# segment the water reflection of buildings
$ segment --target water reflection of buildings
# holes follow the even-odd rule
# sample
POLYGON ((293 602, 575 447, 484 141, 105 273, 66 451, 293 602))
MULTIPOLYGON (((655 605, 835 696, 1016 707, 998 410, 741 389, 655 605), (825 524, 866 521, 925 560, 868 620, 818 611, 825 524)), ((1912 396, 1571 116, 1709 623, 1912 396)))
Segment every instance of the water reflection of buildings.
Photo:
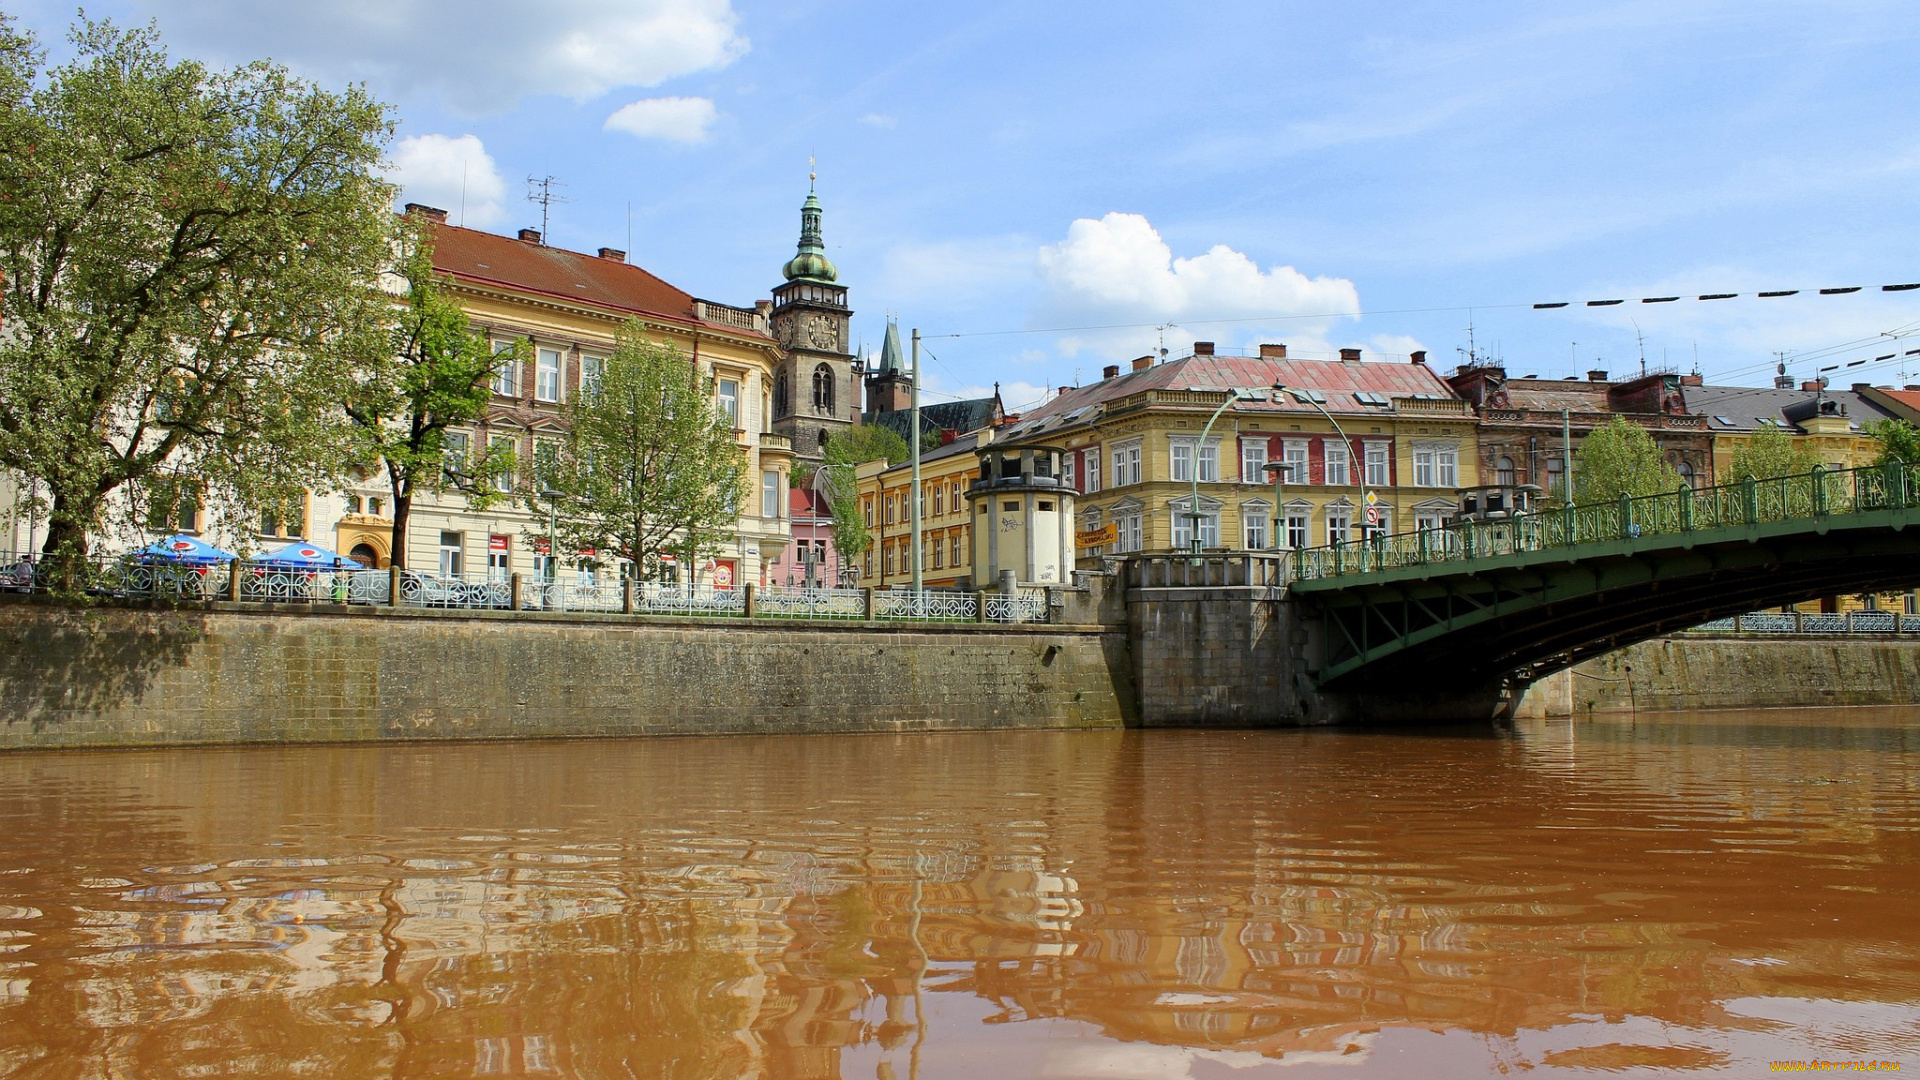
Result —
MULTIPOLYGON (((293 1069, 406 1077, 494 1075, 833 1078, 855 1067, 905 1079, 924 1044, 932 995, 975 995, 1002 1022, 1059 1019, 1091 1024, 1115 1040, 1297 1061, 1366 1056, 1383 1026, 1415 1024, 1510 1036, 1587 1016, 1720 1023, 1717 1002, 1763 994, 1786 972, 1807 980, 1920 969, 1912 935, 1861 946, 1806 927, 1807 891, 1792 883, 1741 898, 1743 923, 1714 923, 1725 899, 1693 853, 1731 839, 1763 852, 1771 815, 1808 818, 1816 853, 1864 892, 1824 893, 1825 910, 1856 926, 1884 919, 1920 853, 1868 836, 1877 798, 1860 784, 1769 785, 1764 760, 1703 750, 1694 765, 1598 748, 1576 773, 1547 744, 1516 743, 1473 758, 1487 776, 1445 760, 1398 772, 1352 745, 1320 758, 1233 761, 1250 796, 1189 797, 1224 761, 1135 754, 1129 741, 1093 737, 1100 753, 1056 749, 1010 765, 973 804, 929 806, 910 801, 937 761, 902 766, 882 753, 823 771, 833 780, 747 822, 706 814, 693 791, 712 777, 676 778, 671 750, 643 780, 687 808, 588 830, 543 831, 558 815, 534 802, 515 835, 404 837, 380 858, 358 852, 155 867, 135 842, 115 878, 69 878, 66 909, 35 910, 1 881, 0 1075, 20 1074, 50 1046, 85 1065, 62 1076, 138 1075, 160 1060, 186 1071, 272 1075, 293 1069), (1445 832, 1427 811, 1438 790, 1475 828, 1445 832), (1070 792, 1033 798, 1050 774, 1076 776, 1070 792), (830 793, 846 788, 880 793, 837 811, 830 793), (1842 856, 1871 840, 1875 860, 1842 856)), ((606 806, 642 783, 623 776, 571 783, 549 797, 606 806)), ((453 790, 405 775, 386 782, 427 804, 453 790)), ((1765 874, 1782 856, 1736 853, 1715 866, 1765 874)), ((403 821, 428 815, 410 803, 393 811, 403 821)), ((233 845, 195 837, 191 853, 233 845)))

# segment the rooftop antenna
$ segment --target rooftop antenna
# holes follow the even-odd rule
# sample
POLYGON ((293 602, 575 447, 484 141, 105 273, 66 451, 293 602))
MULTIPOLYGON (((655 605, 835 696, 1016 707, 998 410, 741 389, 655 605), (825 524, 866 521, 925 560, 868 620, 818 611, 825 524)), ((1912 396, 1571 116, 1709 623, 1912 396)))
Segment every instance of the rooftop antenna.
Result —
POLYGON ((1569 371, 1571 376, 1577 377, 1579 373, 1577 355, 1577 340, 1570 343, 1570 366, 1569 371))
POLYGON ((1161 324, 1156 327, 1159 337, 1158 357, 1163 360, 1168 356, 1168 350, 1165 344, 1165 331, 1175 324, 1167 323, 1169 324, 1161 324))
POLYGON ((1643 378, 1647 373, 1646 360, 1644 346, 1644 336, 1637 324, 1637 320, 1630 320, 1636 329, 1636 338, 1638 345, 1640 374, 1643 378))
POLYGON ((527 200, 542 206, 542 223, 541 234, 544 241, 547 237, 550 221, 550 209, 553 204, 562 204, 573 201, 569 198, 556 193, 554 189, 567 186, 551 174, 540 177, 529 176, 527 180, 528 188, 527 200))

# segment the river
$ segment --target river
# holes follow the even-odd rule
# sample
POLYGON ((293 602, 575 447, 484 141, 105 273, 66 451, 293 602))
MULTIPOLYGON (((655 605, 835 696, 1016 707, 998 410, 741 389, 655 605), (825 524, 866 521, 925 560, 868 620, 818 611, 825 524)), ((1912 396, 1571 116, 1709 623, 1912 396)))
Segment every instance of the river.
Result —
POLYGON ((358 1077, 1174 1078, 1571 1076, 1724 1068, 1756 1076, 1776 1060, 1899 1061, 1920 1070, 1920 718, 1908 709, 1622 717, 1429 732, 1060 732, 26 753, 0 756, 0 1077, 358 1077))

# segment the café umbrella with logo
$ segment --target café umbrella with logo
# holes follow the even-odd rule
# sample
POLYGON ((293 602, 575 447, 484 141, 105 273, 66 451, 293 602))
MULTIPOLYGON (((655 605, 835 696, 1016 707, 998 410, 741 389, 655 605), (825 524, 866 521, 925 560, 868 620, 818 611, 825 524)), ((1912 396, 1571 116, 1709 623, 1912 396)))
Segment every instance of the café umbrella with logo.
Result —
POLYGON ((225 564, 236 558, 235 554, 185 534, 176 534, 156 541, 129 553, 131 559, 144 564, 170 564, 201 567, 225 564))

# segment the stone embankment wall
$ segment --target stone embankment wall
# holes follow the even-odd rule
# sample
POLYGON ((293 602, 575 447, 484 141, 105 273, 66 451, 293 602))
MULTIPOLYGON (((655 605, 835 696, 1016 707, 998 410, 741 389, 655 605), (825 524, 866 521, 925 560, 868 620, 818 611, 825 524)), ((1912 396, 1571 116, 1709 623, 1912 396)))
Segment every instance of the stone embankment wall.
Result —
POLYGON ((1650 640, 1554 674, 1531 687, 1521 702, 1519 715, 1535 717, 1594 712, 1734 709, 1740 708, 1902 705, 1920 702, 1920 640, 1911 637, 1708 635, 1686 635, 1650 640))
POLYGON ((927 628, 890 624, 651 619, 640 617, 367 608, 289 613, 236 603, 185 609, 71 608, 13 599, 0 602, 0 749, 32 748, 682 734, 857 732, 991 728, 1117 727, 1136 719, 1126 632, 1094 626, 970 626, 927 628))

